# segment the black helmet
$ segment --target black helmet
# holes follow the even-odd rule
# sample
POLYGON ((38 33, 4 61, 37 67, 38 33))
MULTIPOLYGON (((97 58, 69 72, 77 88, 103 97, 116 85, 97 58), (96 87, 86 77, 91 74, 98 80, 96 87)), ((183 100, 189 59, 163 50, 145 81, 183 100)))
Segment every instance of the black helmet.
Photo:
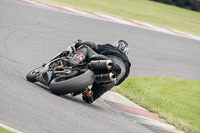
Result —
POLYGON ((129 44, 125 41, 123 40, 119 40, 117 41, 116 41, 112 44, 113 46, 119 48, 117 49, 121 51, 121 52, 126 54, 127 55, 129 50, 128 45, 129 44))

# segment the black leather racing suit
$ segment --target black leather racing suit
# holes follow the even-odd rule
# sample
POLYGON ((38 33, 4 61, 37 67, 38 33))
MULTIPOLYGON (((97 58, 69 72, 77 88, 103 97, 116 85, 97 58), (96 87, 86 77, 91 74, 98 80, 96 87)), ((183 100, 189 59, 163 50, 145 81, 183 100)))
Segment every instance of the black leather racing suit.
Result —
POLYGON ((73 59, 79 62, 76 63, 80 63, 81 61, 81 59, 86 59, 84 60, 88 61, 92 55, 97 54, 101 54, 106 56, 109 58, 121 68, 121 73, 118 75, 117 80, 116 82, 113 82, 109 84, 101 85, 100 85, 95 82, 93 84, 92 88, 91 88, 94 94, 93 95, 93 101, 100 97, 102 95, 113 87, 120 84, 128 77, 130 70, 131 63, 130 63, 128 58, 125 54, 120 51, 115 47, 109 44, 100 45, 96 45, 96 44, 92 42, 87 41, 82 43, 83 44, 76 52, 76 54, 73 59))

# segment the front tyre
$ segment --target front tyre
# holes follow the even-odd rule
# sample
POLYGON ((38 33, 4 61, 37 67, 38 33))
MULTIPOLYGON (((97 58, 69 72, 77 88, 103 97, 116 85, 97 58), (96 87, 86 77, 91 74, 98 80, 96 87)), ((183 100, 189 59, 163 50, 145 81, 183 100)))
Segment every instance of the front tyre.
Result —
POLYGON ((86 70, 79 74, 79 75, 66 80, 60 80, 62 81, 55 79, 53 79, 50 84, 49 87, 50 91, 54 94, 59 95, 63 95, 73 92, 77 92, 81 90, 82 90, 87 87, 93 83, 95 78, 94 74, 91 70, 87 69, 86 70))
POLYGON ((40 71, 41 67, 37 68, 33 70, 26 75, 26 79, 30 82, 37 82, 36 78, 40 71))

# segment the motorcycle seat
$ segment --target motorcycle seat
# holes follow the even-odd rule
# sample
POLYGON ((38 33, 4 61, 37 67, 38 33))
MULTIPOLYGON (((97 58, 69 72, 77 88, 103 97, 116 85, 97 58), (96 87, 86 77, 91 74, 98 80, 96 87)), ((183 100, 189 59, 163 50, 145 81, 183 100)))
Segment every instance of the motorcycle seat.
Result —
POLYGON ((93 60, 109 60, 109 58, 103 55, 97 54, 93 55, 92 55, 90 59, 90 61, 93 60))

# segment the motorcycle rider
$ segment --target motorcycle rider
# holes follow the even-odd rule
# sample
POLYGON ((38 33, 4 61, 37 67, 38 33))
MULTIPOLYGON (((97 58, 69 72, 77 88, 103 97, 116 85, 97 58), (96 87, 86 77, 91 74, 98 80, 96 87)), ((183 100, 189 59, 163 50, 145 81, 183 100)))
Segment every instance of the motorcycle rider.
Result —
MULTIPOLYGON (((126 41, 122 40, 115 41, 113 44, 102 44, 104 45, 97 44, 93 43, 95 42, 87 41, 83 42, 80 40, 78 40, 75 45, 76 51, 76 53, 72 60, 76 64, 81 62, 84 60, 89 60, 92 55, 99 54, 103 55, 109 58, 113 63, 112 71, 117 74, 117 78, 116 82, 112 82, 108 84, 103 85, 97 84, 99 83, 94 82, 91 89, 87 88, 86 89, 82 94, 82 99, 87 103, 91 103, 97 99, 107 91, 111 89, 111 88, 120 84, 128 77, 130 70, 131 63, 130 63, 128 58, 127 56, 129 48, 128 49, 128 44, 126 41)), ((75 96, 77 94, 71 94, 75 96)))

